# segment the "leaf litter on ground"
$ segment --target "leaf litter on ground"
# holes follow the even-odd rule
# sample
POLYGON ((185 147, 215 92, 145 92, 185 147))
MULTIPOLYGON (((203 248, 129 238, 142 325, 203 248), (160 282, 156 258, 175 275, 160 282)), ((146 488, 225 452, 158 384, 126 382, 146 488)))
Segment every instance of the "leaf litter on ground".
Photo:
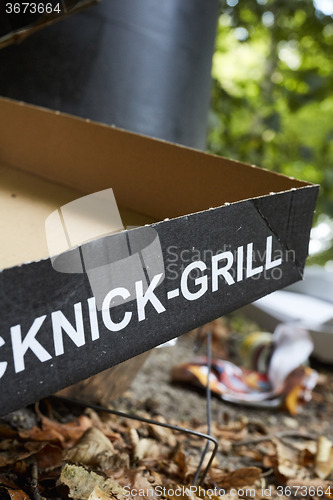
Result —
MULTIPOLYGON (((42 406, 48 410, 46 416, 37 404, 34 409, 36 421, 31 428, 15 427, 1 421, 0 430, 0 498, 26 499, 37 498, 31 487, 31 468, 36 466, 38 474, 38 498, 71 498, 75 500, 91 500, 111 498, 122 500, 126 498, 140 499, 144 496, 152 500, 159 498, 157 486, 167 492, 191 485, 197 468, 204 442, 196 437, 146 423, 125 419, 87 408, 81 414, 61 421, 54 400, 42 406)), ((333 490, 332 474, 333 466, 332 442, 324 436, 312 436, 296 431, 271 433, 262 425, 243 417, 238 420, 221 423, 213 422, 212 433, 218 440, 223 453, 229 457, 232 464, 239 460, 238 467, 220 467, 218 458, 215 459, 199 493, 202 499, 208 490, 218 487, 226 491, 223 498, 227 499, 232 489, 243 494, 248 488, 255 492, 255 498, 262 498, 262 489, 270 486, 271 498, 281 498, 276 492, 276 485, 293 486, 315 484, 324 488, 326 498, 332 498, 333 490)), ((176 421, 174 423, 205 432, 206 426, 198 421, 181 423, 176 421)), ((189 489, 181 495, 188 500, 196 500, 200 496, 189 489)), ((166 493, 165 498, 175 500, 172 496, 166 493)), ((157 420, 166 422, 160 415, 157 420)), ((150 416, 141 412, 141 416, 150 416)))

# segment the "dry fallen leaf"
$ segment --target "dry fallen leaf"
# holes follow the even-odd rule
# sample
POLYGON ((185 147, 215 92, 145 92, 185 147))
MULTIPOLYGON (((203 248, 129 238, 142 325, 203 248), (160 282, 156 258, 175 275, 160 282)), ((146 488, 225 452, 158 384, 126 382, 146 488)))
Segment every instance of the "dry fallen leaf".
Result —
POLYGON ((36 459, 38 464, 38 466, 41 470, 46 469, 52 469, 61 466, 63 462, 63 450, 60 445, 52 444, 45 444, 47 445, 40 450, 36 455, 36 459))
POLYGON ((262 472, 261 468, 255 467, 244 467, 228 473, 215 469, 211 469, 210 474, 211 478, 220 486, 221 486, 225 489, 234 488, 252 485, 259 477, 262 472))
POLYGON ((87 500, 94 489, 96 485, 104 492, 110 494, 112 493, 112 497, 121 500, 125 500, 124 490, 117 482, 111 479, 106 479, 102 476, 94 472, 90 472, 83 467, 79 466, 66 464, 62 470, 59 480, 59 482, 69 487, 69 497, 75 500, 87 500))
POLYGON ((0 490, 0 498, 3 499, 8 499, 8 495, 11 500, 30 500, 30 498, 23 490, 19 489, 16 490, 8 488, 4 488, 5 492, 6 493, 1 492, 2 488, 0 490))
POLYGON ((87 417, 83 415, 73 421, 63 424, 54 420, 52 420, 41 414, 41 427, 36 426, 31 429, 19 431, 19 436, 23 439, 28 439, 37 441, 60 442, 64 447, 68 447, 74 444, 92 424, 91 420, 87 417))
MULTIPOLYGON (((177 440, 175 436, 172 431, 173 430, 156 425, 150 425, 149 427, 149 431, 151 436, 159 441, 164 444, 166 444, 171 447, 175 447, 177 444, 177 440)), ((165 423, 165 419, 161 416, 157 416, 156 421, 163 423, 165 423)))
POLYGON ((279 478, 283 480, 296 478, 301 479, 306 478, 310 476, 310 471, 306 468, 301 466, 300 461, 299 452, 291 447, 284 444, 278 439, 273 439, 274 443, 276 447, 276 473, 281 477, 279 478))
POLYGON ((19 487, 12 477, 12 474, 8 473, 8 470, 6 475, 3 470, 1 473, 0 471, 0 485, 3 486, 7 487, 7 488, 15 490, 15 489, 19 489, 19 487))
POLYGON ((17 436, 17 431, 11 427, 8 423, 3 421, 4 420, 0 420, 0 438, 12 438, 17 436))
POLYGON ((144 438, 140 439, 139 435, 136 429, 131 427, 129 433, 130 440, 133 450, 133 455, 135 460, 141 460, 145 458, 152 458, 152 459, 160 457, 165 451, 157 442, 152 439, 144 438))
POLYGON ((318 437, 317 450, 315 467, 315 471, 318 477, 322 479, 326 479, 330 474, 333 470, 333 450, 332 441, 323 436, 318 437))
POLYGON ((101 490, 98 486, 95 486, 94 489, 90 495, 88 499, 89 500, 110 500, 110 495, 101 490))
POLYGON ((248 423, 247 419, 241 419, 243 420, 233 421, 226 425, 213 425, 213 435, 218 439, 223 439, 231 441, 240 441, 246 438, 248 434, 248 423))
POLYGON ((258 462, 261 462, 263 458, 263 454, 259 449, 255 448, 250 448, 243 446, 244 447, 240 447, 236 448, 237 455, 244 457, 246 457, 258 462))
POLYGON ((115 461, 115 457, 117 454, 111 442, 101 431, 96 428, 90 428, 85 433, 77 443, 77 444, 66 452, 64 458, 68 461, 80 464, 94 466, 99 466, 103 471, 113 468, 115 461))
POLYGON ((316 455, 317 451, 317 443, 315 440, 305 439, 306 440, 295 439, 292 437, 288 437, 288 436, 283 439, 284 443, 293 448, 300 451, 300 452, 307 451, 314 456, 316 455))
POLYGON ((15 463, 37 453, 44 447, 45 447, 46 443, 42 442, 38 442, 28 441, 24 443, 20 442, 16 439, 12 440, 7 439, 0 442, 0 467, 15 463))
POLYGON ((144 498, 152 500, 156 500, 158 497, 151 482, 145 477, 141 471, 131 470, 130 469, 121 471, 121 474, 111 474, 110 477, 118 482, 121 487, 126 488, 127 493, 131 491, 130 498, 137 500, 141 500, 144 498))
MULTIPOLYGON (((85 409, 85 415, 88 416, 91 421, 93 426, 103 432, 103 434, 109 438, 112 442, 117 441, 123 441, 121 434, 119 431, 121 426, 115 422, 114 417, 108 414, 102 417, 97 414, 97 412, 90 408, 85 409), (115 426, 117 429, 117 431, 114 430, 115 426)), ((122 433, 124 430, 122 427, 122 433)))
POLYGON ((161 456, 163 454, 162 447, 155 441, 151 439, 144 438, 139 440, 139 442, 135 448, 134 453, 135 458, 139 460, 143 459, 144 458, 157 458, 161 456))
POLYGON ((186 457, 184 452, 182 448, 179 447, 173 457, 174 462, 177 464, 178 468, 178 472, 179 476, 183 479, 185 479, 187 471, 186 457))

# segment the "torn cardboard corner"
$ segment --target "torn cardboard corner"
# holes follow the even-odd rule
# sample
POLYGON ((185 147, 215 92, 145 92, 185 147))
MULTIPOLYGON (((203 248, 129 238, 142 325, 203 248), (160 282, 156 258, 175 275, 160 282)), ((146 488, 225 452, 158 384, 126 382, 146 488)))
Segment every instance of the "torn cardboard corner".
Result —
POLYGON ((14 43, 18 43, 43 28, 53 24, 89 6, 98 2, 100 0, 61 0, 58 2, 55 0, 39 0, 38 3, 34 2, 16 2, 13 0, 0 1, 0 49, 5 47, 14 43))
MULTIPOLYGON (((258 168, 55 112, 0 98, 2 125, 0 137, 0 198, 2 246, 0 252, 0 289, 1 297, 0 342, 0 406, 2 415, 116 365, 295 281, 301 279, 307 252, 309 235, 318 187, 258 168), (105 236, 101 235, 78 246, 84 267, 77 272, 66 272, 62 266, 56 269, 47 247, 45 221, 53 213, 81 198, 113 188, 123 223, 127 226, 144 226, 105 236), (96 297, 94 290, 108 270, 110 281, 99 288, 100 297, 96 297), (146 248, 154 243, 152 252, 146 248), (128 275, 129 263, 133 272, 128 275)), ((65 249, 62 256, 77 255, 75 244, 65 249)), ((64 225, 71 227, 65 210, 64 225)))

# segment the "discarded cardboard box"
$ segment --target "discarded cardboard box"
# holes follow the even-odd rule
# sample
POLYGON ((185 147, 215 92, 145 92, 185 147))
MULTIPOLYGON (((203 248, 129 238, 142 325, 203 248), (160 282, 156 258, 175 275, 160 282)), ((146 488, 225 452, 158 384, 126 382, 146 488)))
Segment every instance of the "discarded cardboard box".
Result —
POLYGON ((4 414, 104 370, 302 278, 318 187, 251 166, 44 109, 0 98, 1 129, 0 138, 1 187, 0 197, 1 217, 0 293, 1 303, 0 333, 0 413, 4 414), (76 273, 56 272, 48 253, 44 227, 46 218, 61 206, 86 194, 94 193, 112 187, 126 223, 137 225, 151 223, 147 226, 92 240, 79 247, 83 255, 104 259, 108 253, 105 249, 110 242, 117 248, 126 236, 134 256, 138 256, 147 279, 146 287, 139 279, 135 284, 135 295, 125 290, 129 297, 122 303, 110 303, 120 290, 112 290, 105 296, 102 311, 98 307, 86 272, 76 273), (146 262, 145 249, 138 244, 148 230, 155 233, 160 245, 154 262, 146 262), (156 276, 151 270, 164 268, 156 276))
POLYGON ((18 2, 14 0, 8 0, 4 1, 0 1, 0 49, 12 44, 20 42, 37 31, 43 28, 53 24, 95 3, 100 0, 40 0, 37 2, 18 2))

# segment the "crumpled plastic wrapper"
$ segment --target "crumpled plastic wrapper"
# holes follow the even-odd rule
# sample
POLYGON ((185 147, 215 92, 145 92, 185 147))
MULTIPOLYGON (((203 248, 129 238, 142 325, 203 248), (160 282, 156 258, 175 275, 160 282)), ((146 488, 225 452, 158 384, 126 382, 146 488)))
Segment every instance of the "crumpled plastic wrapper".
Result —
MULTIPOLYGON (((252 363, 256 364, 256 370, 240 366, 226 360, 212 359, 211 370, 209 381, 211 391, 225 400, 235 403, 259 407, 279 407, 284 404, 292 415, 296 414, 301 406, 311 399, 311 393, 317 382, 317 372, 304 364, 308 359, 313 349, 313 343, 307 331, 292 324, 280 324, 271 336, 265 332, 255 334, 251 334, 242 342, 244 365, 249 365, 249 351, 252 346, 251 358, 252 363), (266 370, 262 369, 266 363, 266 370)), ((207 387, 208 370, 206 357, 202 356, 194 358, 191 362, 173 368, 172 373, 173 381, 190 383, 202 387, 207 387)))

